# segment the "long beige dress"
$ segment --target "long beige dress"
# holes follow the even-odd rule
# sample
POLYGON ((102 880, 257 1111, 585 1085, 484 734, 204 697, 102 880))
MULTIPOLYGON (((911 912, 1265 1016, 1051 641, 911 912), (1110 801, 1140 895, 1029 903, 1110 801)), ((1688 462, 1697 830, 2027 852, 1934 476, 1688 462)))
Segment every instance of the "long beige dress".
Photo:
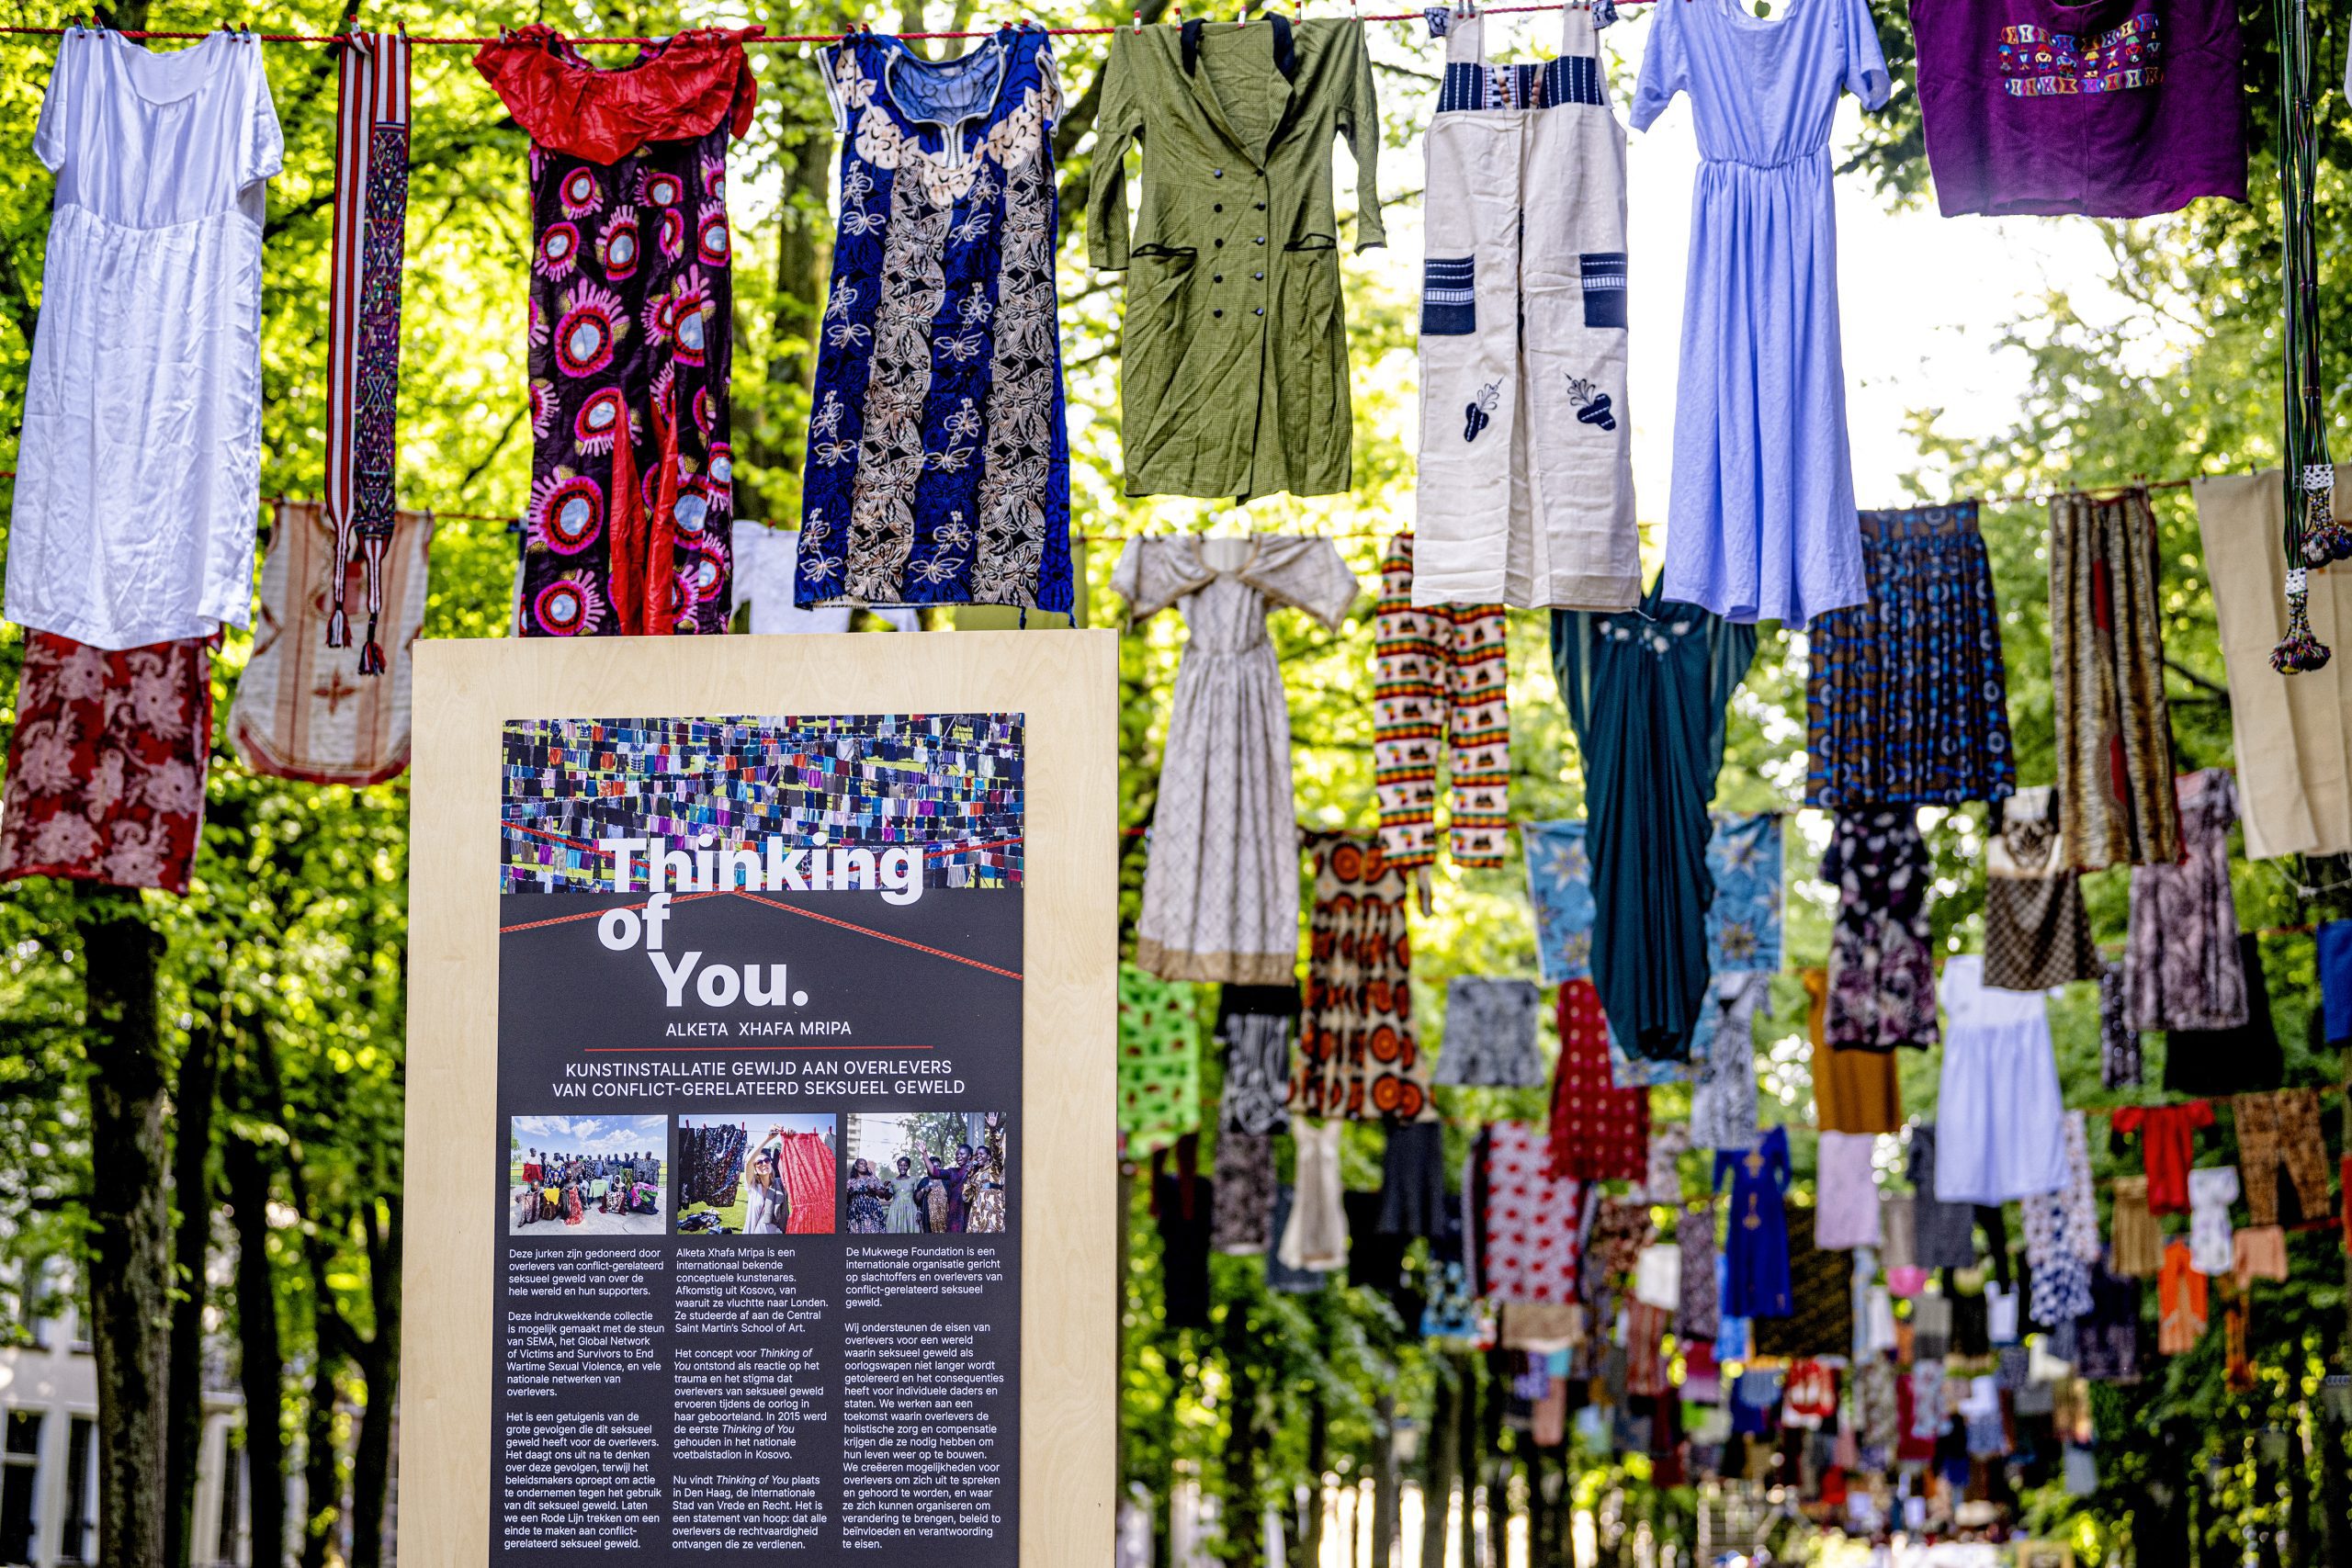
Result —
POLYGON ((1296 607, 1334 630, 1363 590, 1329 539, 1263 535, 1232 538, 1130 538, 1115 569, 1114 583, 1137 622, 1171 605, 1180 608, 1191 634, 1178 671, 1146 873, 1136 962, 1163 978, 1254 984, 1290 982, 1296 972, 1299 876, 1286 700, 1265 617, 1272 607, 1296 607))

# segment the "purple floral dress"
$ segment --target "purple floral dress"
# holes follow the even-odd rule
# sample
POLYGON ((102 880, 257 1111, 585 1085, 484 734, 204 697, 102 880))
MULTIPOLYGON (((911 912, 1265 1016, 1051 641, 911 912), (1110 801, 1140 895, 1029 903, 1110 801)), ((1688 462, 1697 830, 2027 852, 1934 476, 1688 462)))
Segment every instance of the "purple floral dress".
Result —
POLYGON ((2248 993, 2237 950, 2239 933, 2229 866, 2228 834, 2238 815, 2234 779, 2226 771, 2208 770, 2179 779, 2176 785, 2185 852, 2179 863, 2136 865, 2132 869, 2129 935, 2123 968, 2128 1021, 2134 1029, 2212 1031, 2242 1027, 2249 1017, 2248 993))
POLYGON ((1832 844, 1821 865, 1821 876, 1839 888, 1839 908, 1831 940, 1825 1035, 1837 1047, 1889 1050, 1900 1044, 1923 1049, 1939 1039, 1928 903, 1933 874, 1932 860, 1917 826, 1914 807, 1843 811, 1837 818, 1832 844))

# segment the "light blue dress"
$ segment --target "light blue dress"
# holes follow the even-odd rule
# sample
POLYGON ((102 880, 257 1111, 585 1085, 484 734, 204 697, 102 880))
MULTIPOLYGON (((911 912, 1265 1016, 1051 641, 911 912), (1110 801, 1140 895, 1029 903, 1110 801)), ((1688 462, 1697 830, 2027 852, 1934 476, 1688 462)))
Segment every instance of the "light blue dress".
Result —
POLYGON ((1663 589, 1666 598, 1702 605, 1736 623, 1779 619, 1793 626, 1868 598, 1849 460, 1838 320, 1829 130, 1840 91, 1850 90, 1870 108, 1885 102, 1890 81, 1866 0, 1793 0, 1778 18, 1758 20, 1736 0, 1676 0, 1655 6, 1630 118, 1637 130, 1650 127, 1678 92, 1690 94, 1702 161, 1694 186, 1663 589))

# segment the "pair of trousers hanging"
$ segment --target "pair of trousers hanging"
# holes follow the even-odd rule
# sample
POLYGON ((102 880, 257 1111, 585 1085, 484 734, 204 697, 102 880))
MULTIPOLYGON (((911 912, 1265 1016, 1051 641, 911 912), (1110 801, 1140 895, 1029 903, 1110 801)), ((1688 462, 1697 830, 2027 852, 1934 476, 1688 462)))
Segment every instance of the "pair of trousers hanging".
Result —
POLYGON ((1441 739, 1447 743, 1452 797, 1449 848, 1458 867, 1500 867, 1508 827, 1510 732, 1508 696, 1507 617, 1500 604, 1416 606, 1413 602, 1414 535, 1396 536, 1385 558, 1375 626, 1374 758, 1382 851, 1399 869, 1430 865, 1436 860, 1435 808, 1441 739))

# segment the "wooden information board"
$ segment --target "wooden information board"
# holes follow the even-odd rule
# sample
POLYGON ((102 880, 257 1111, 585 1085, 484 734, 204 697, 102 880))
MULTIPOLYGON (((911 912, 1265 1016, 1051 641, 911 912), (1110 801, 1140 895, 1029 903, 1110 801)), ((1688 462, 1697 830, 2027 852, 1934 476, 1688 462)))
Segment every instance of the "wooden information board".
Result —
POLYGON ((1116 927, 1116 635, 1105 631, 424 642, 415 649, 401 1519, 403 1549, 423 1563, 720 1563, 787 1551, 888 1568, 1099 1568, 1112 1554, 1116 1403, 1114 1122, 1116 927))

